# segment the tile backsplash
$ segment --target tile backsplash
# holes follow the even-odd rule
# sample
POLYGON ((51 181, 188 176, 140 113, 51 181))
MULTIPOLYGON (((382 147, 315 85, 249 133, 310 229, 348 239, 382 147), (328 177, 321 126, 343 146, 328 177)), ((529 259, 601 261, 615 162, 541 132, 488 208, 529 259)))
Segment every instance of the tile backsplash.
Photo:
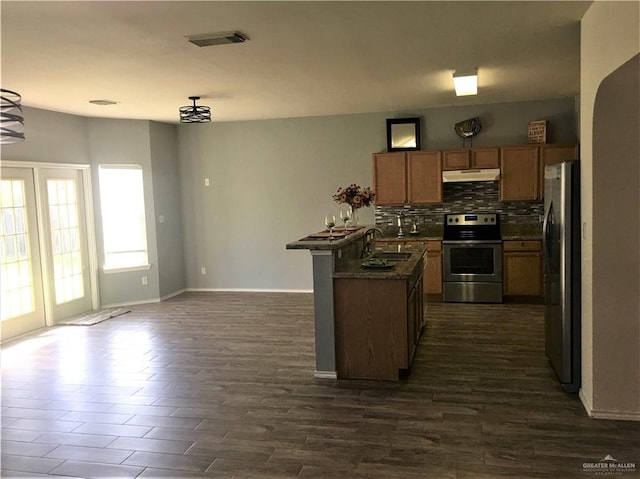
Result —
POLYGON ((405 216, 405 224, 409 224, 415 221, 417 225, 438 225, 443 224, 445 213, 462 213, 473 212, 477 213, 490 212, 496 212, 500 214, 500 220, 502 224, 524 224, 539 223, 544 209, 543 202, 500 202, 499 197, 499 181, 492 182, 471 182, 443 183, 443 203, 430 205, 379 206, 375 207, 375 219, 376 225, 385 226, 395 224, 397 215, 402 212, 405 216))

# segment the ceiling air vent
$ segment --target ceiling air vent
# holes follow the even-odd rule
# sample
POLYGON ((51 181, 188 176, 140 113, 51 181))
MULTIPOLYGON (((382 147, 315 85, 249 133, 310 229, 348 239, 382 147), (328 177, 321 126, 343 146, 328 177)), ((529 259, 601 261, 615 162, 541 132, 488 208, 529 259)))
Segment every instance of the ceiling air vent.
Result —
POLYGON ((94 100, 90 100, 89 103, 96 105, 102 106, 106 106, 115 105, 119 103, 116 101, 105 99, 96 99, 94 100))
POLYGON ((187 36, 188 41, 200 47, 244 42, 249 39, 247 36, 237 31, 232 32, 200 34, 196 35, 187 36))

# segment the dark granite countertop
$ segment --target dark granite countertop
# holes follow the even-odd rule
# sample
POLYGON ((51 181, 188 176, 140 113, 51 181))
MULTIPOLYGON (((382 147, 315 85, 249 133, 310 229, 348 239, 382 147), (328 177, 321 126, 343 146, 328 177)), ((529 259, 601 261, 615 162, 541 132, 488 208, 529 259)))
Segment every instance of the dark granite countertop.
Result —
POLYGON ((396 252, 408 252, 412 254, 406 261, 393 261, 393 267, 389 269, 374 270, 364 268, 361 264, 369 258, 359 258, 346 261, 336 266, 333 276, 335 278, 368 279, 407 279, 414 275, 417 266, 421 262, 426 251, 425 247, 421 245, 405 245, 403 246, 390 248, 377 248, 369 257, 373 256, 377 252, 387 251, 396 252))
MULTIPOLYGON (((419 241, 438 241, 442 240, 443 232, 443 227, 440 225, 421 225, 418 229, 418 234, 410 234, 410 229, 405 231, 405 236, 401 237, 397 237, 397 227, 384 226, 380 229, 385 233, 383 237, 378 236, 375 238, 379 241, 390 242, 419 241)), ((540 240, 542 237, 542 223, 501 223, 501 234, 503 240, 540 240)))
POLYGON ((514 224, 504 223, 501 226, 501 234, 503 240, 540 240, 542 237, 542 223, 518 223, 514 224))
POLYGON ((346 236, 329 240, 330 239, 306 239, 309 237, 305 237, 299 240, 287 244, 285 249, 296 249, 319 250, 337 250, 362 237, 370 226, 364 226, 358 230, 351 233, 346 236))

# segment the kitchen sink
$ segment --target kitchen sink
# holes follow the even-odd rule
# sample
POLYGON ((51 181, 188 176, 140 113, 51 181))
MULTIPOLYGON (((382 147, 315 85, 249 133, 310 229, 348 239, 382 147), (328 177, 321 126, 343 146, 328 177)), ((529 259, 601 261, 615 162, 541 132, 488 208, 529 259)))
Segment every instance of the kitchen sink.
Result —
POLYGON ((376 252, 373 256, 373 258, 381 259, 385 259, 389 261, 407 261, 412 255, 412 253, 406 252, 387 252, 384 251, 380 252, 376 252))

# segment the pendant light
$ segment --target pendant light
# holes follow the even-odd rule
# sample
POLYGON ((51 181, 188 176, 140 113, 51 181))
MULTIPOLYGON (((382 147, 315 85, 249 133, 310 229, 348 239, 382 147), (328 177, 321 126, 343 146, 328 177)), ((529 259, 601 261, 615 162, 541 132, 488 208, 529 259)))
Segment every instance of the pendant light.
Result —
POLYGON ((24 129, 24 119, 22 114, 21 95, 13 91, 5 89, 0 89, 0 144, 8 144, 20 142, 25 140, 24 129))
POLYGON ((189 99, 193 101, 193 105, 184 106, 179 108, 180 118, 180 123, 207 123, 211 121, 211 114, 210 107, 206 106, 197 106, 195 102, 201 98, 198 96, 190 96, 189 99))

